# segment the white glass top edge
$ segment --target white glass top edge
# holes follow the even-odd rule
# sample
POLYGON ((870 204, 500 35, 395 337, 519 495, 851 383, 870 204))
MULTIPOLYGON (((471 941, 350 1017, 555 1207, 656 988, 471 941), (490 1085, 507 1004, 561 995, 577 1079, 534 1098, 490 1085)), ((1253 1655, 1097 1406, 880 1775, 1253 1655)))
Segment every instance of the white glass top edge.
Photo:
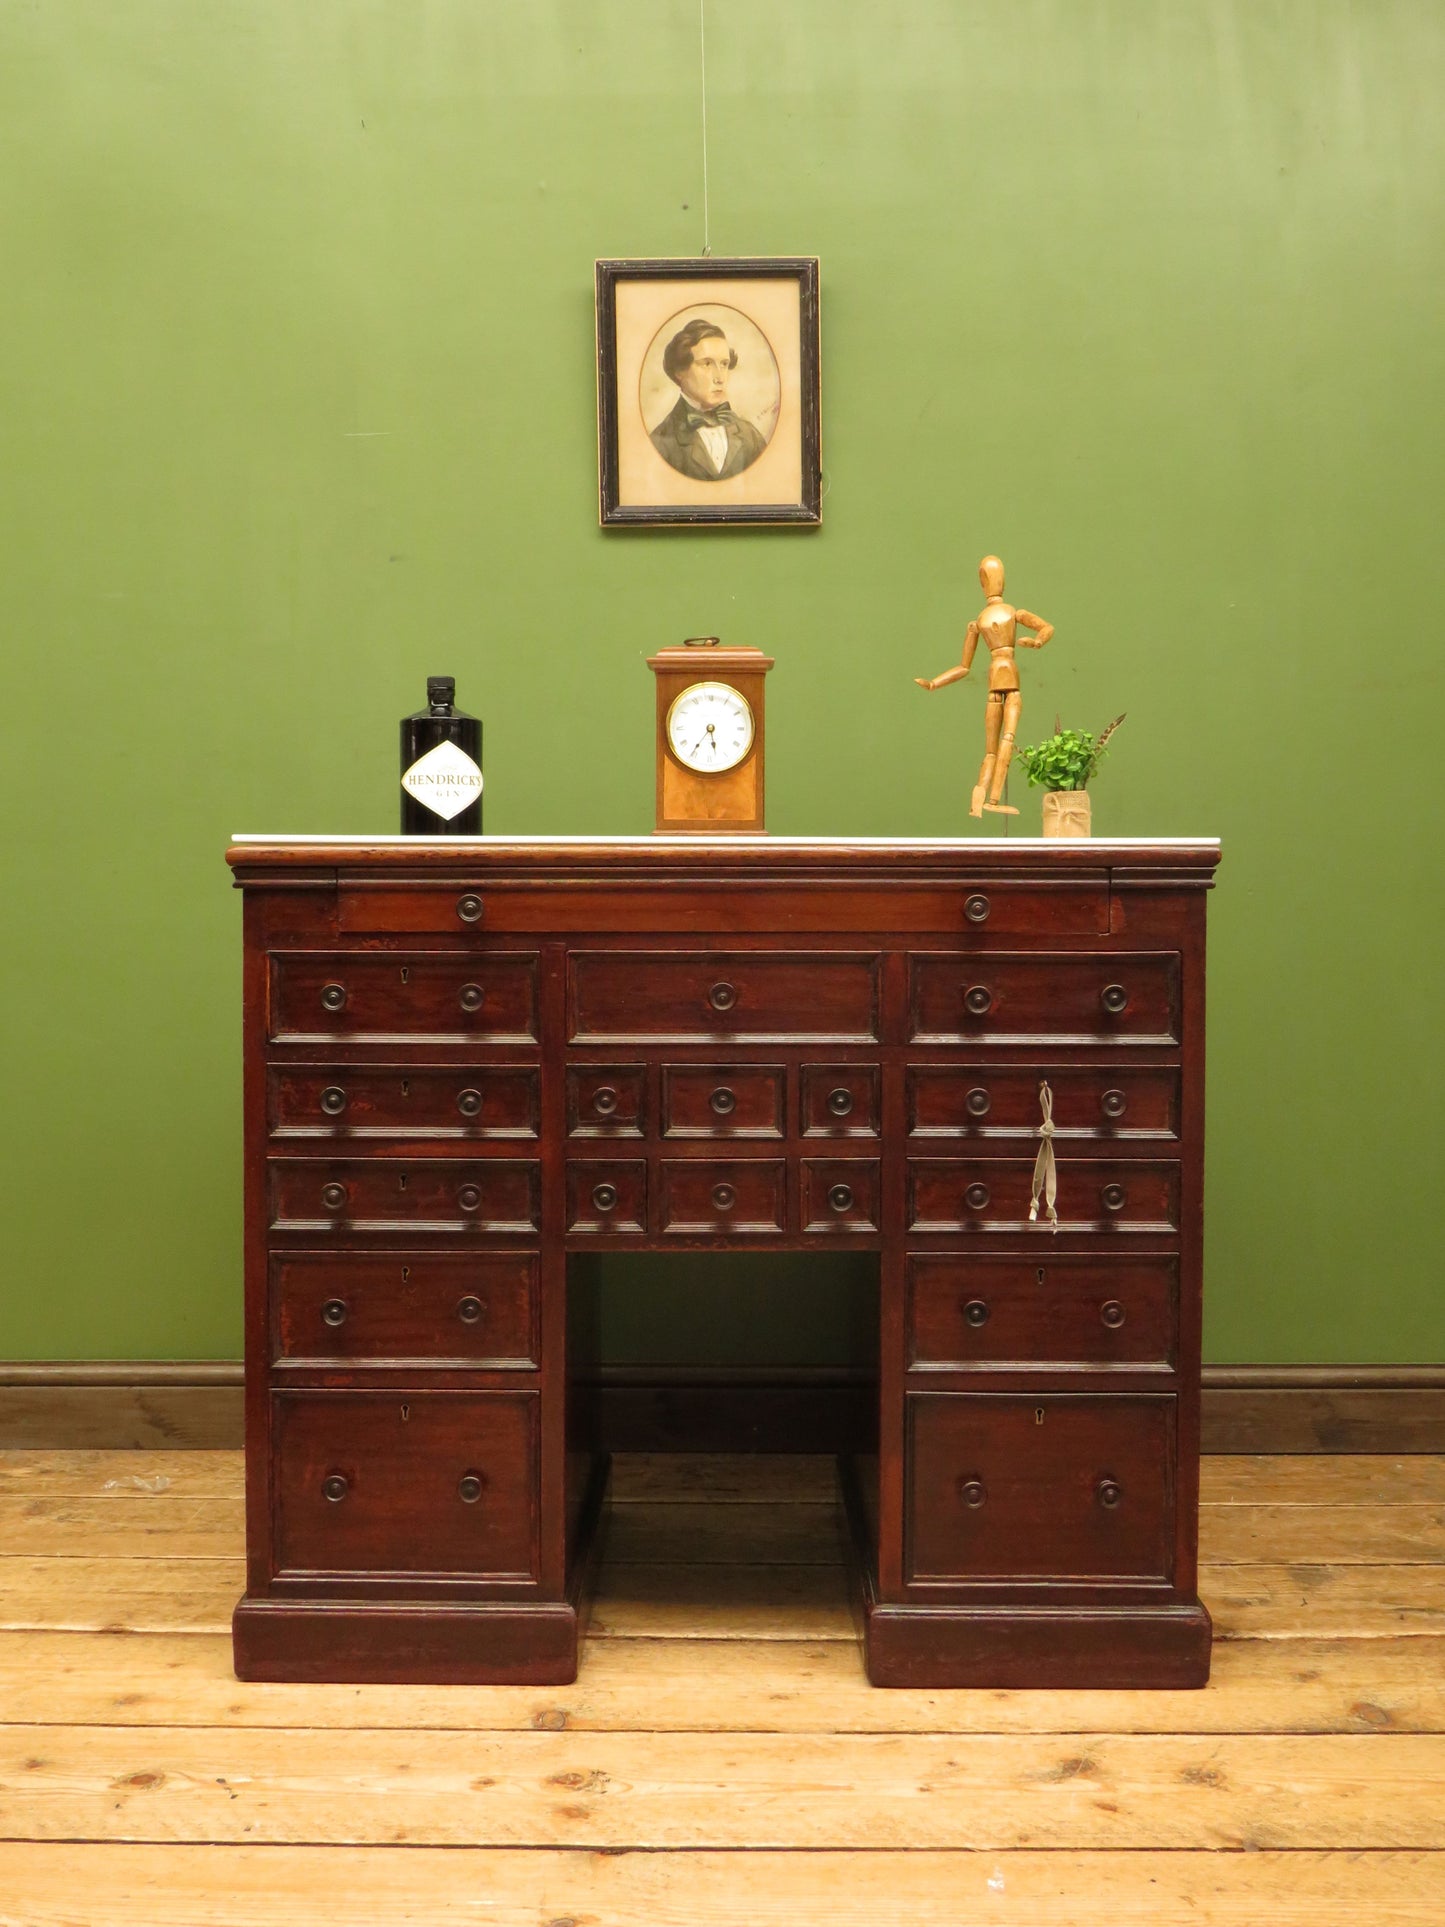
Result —
POLYGON ((324 845, 469 850, 540 847, 576 847, 708 849, 824 849, 833 848, 898 850, 967 849, 1050 849, 1088 847, 1100 850, 1153 848, 1176 849, 1219 849, 1219 837, 1145 837, 1065 839, 1023 836, 970 838, 834 836, 802 837, 739 834, 711 837, 704 835, 495 835, 430 838, 396 835, 234 833, 232 844, 306 847, 324 845))

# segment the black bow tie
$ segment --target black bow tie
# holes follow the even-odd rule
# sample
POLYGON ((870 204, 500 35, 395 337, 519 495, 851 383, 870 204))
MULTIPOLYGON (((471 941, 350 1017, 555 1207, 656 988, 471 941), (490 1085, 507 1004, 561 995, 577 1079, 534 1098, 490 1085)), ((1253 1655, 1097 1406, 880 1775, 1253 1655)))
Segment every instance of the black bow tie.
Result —
POLYGON ((689 407, 686 414, 686 425, 689 430, 694 430, 700 427, 724 426, 736 419, 730 404, 724 402, 712 411, 700 411, 689 407))

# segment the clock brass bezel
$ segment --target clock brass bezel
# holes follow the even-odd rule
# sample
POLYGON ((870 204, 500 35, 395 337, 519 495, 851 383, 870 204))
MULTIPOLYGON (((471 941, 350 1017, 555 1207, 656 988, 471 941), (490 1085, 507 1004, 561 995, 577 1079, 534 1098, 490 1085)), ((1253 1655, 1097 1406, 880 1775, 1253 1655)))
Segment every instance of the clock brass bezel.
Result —
POLYGON ((701 678, 681 689, 669 705, 664 721, 664 738, 667 750, 680 767, 697 777, 726 776, 741 767, 753 752, 757 741, 757 720, 752 704, 746 695, 732 683, 715 678, 701 678), (699 766, 687 760, 676 748, 673 740, 672 725, 674 712, 684 699, 701 690, 713 690, 721 692, 741 703, 747 716, 748 728, 747 742, 737 756, 725 765, 699 766))

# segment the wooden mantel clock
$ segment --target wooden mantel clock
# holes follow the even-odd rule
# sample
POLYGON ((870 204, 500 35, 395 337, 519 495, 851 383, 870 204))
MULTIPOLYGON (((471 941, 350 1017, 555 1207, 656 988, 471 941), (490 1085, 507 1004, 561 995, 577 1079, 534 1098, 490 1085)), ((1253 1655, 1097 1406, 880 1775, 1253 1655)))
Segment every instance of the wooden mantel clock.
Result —
POLYGON ((648 658, 657 688, 656 786, 656 832, 661 833, 761 833, 764 829, 764 677, 775 661, 753 647, 722 647, 716 638, 697 638, 648 658))

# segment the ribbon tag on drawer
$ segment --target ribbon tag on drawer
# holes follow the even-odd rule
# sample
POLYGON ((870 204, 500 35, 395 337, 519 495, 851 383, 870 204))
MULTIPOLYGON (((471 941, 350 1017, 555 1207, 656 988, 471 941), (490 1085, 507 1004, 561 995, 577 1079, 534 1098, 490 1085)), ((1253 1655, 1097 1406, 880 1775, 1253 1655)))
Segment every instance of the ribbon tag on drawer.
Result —
POLYGON ((1057 1191, 1057 1170, 1053 1142, 1055 1131, 1052 1113, 1052 1090, 1045 1080, 1040 1085, 1039 1095, 1042 1116, 1038 1131, 1040 1142, 1032 1178, 1029 1222, 1037 1222, 1040 1200, 1042 1195, 1049 1221, 1057 1233, 1059 1220, 1056 1207, 1057 1191))

